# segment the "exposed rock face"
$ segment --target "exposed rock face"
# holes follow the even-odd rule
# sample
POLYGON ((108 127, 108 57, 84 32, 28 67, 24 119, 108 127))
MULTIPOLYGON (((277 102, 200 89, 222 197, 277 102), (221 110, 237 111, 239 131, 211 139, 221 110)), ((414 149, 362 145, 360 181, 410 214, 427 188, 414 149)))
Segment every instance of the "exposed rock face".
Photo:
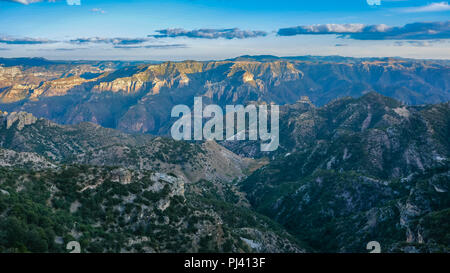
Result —
POLYGON ((22 76, 22 70, 18 67, 4 67, 0 66, 0 88, 5 87, 12 86, 16 84, 17 78, 23 77, 22 76))
POLYGON ((100 64, 95 62, 87 64, 77 63, 55 63, 48 61, 35 61, 32 59, 6 59, 0 58, 0 103, 12 103, 25 100, 35 100, 42 96, 56 96, 65 95, 69 90, 74 91, 80 90, 76 87, 82 86, 84 82, 95 78, 103 73, 119 66, 106 62, 100 64), (89 75, 96 75, 94 78, 89 75))
POLYGON ((169 62, 162 64, 127 68, 122 71, 118 71, 114 73, 110 73, 104 76, 104 79, 99 79, 99 83, 93 87, 93 90, 103 92, 109 92, 129 94, 134 94, 143 91, 151 92, 148 94, 159 94, 162 87, 171 88, 181 88, 189 85, 190 80, 187 74, 194 73, 199 73, 203 68, 204 64, 199 62, 193 62, 173 63, 169 62), (130 76, 122 77, 129 74, 130 76))
POLYGON ((94 86, 94 90, 105 92, 105 91, 116 92, 133 93, 138 92, 143 88, 144 84, 145 83, 139 80, 134 80, 130 78, 121 78, 110 82, 100 82, 98 85, 94 86))
POLYGON ((0 95, 0 101, 4 103, 12 103, 18 101, 23 100, 29 97, 31 90, 35 87, 37 86, 33 85, 29 85, 15 84, 11 86, 6 88, 0 95))
POLYGON ((296 102, 302 104, 307 104, 312 105, 312 103, 309 98, 308 96, 301 96, 299 100, 296 102))
POLYGON ((155 173, 151 178, 155 183, 152 187, 152 188, 160 190, 164 188, 164 185, 168 183, 173 186, 174 190, 169 193, 170 196, 180 196, 184 197, 185 189, 184 184, 185 186, 185 181, 182 179, 175 176, 162 173, 155 173))
POLYGON ((31 153, 21 152, 21 153, 10 150, 2 149, 0 147, 0 167, 13 167, 17 168, 20 167, 24 167, 34 169, 40 169, 38 170, 49 168, 56 168, 56 165, 52 163, 43 157, 35 153, 31 153))
POLYGON ((66 95, 70 91, 72 92, 84 90, 83 84, 93 81, 92 79, 90 80, 82 78, 78 76, 74 76, 72 77, 64 78, 46 82, 37 88, 34 89, 30 96, 30 100, 35 100, 41 97, 45 97, 62 96, 66 95))
POLYGON ((8 129, 12 127, 17 121, 17 130, 21 131, 24 127, 24 126, 33 124, 37 121, 36 117, 29 113, 23 112, 12 112, 6 116, 6 129, 8 129))

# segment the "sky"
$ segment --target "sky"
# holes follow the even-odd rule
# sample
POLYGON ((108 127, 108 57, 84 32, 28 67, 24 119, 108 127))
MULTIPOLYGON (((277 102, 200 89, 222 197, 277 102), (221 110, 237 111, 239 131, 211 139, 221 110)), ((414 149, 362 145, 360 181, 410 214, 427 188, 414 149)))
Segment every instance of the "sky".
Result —
POLYGON ((172 60, 176 61, 189 59, 200 60, 224 59, 245 55, 266 55, 289 56, 314 55, 336 55, 358 57, 397 57, 436 59, 450 59, 450 3, 445 1, 401 0, 319 0, 313 1, 259 0, 60 0, 0 0, 0 57, 42 57, 58 60, 172 60))

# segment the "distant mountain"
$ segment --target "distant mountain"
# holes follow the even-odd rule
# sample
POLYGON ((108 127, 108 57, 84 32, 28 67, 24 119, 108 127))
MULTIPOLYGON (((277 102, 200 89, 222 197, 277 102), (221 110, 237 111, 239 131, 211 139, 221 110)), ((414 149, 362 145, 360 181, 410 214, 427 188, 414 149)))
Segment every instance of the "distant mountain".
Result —
POLYGON ((36 66, 44 66, 61 64, 64 62, 52 61, 48 60, 44 58, 0 58, 0 63, 1 65, 6 67, 13 66, 21 66, 25 67, 36 66))
POLYGON ((74 124, 85 121, 93 122, 105 127, 116 128, 126 132, 133 132, 157 134, 167 134, 171 124, 170 111, 173 106, 179 104, 193 105, 193 96, 203 96, 205 103, 214 103, 219 105, 249 103, 255 101, 283 104, 293 104, 303 96, 308 96, 314 105, 321 106, 335 99, 347 96, 358 97, 369 92, 375 91, 411 105, 446 102, 450 99, 450 65, 444 61, 419 60, 388 58, 370 58, 358 59, 335 56, 327 57, 292 57, 280 58, 272 56, 244 56, 231 60, 203 62, 190 61, 155 64, 136 64, 128 66, 108 62, 88 63, 82 64, 76 63, 39 67, 26 68, 19 66, 0 67, 0 108, 9 111, 26 111, 62 124, 74 124))
POLYGON ((429 64, 434 64, 449 65, 450 61, 441 59, 412 59, 397 57, 365 57, 361 58, 338 56, 340 55, 322 56, 312 56, 314 55, 297 56, 281 57, 270 55, 245 55, 230 59, 228 60, 235 61, 251 61, 268 62, 275 61, 280 59, 290 61, 305 61, 317 63, 319 62, 332 63, 343 63, 354 64, 364 62, 381 62, 400 61, 402 60, 406 62, 419 62, 429 64))
MULTIPOLYGON (((362 252, 369 241, 379 241, 384 252, 448 252, 450 247, 448 223, 450 208, 450 141, 450 103, 424 106, 406 106, 397 101, 375 93, 370 93, 360 98, 342 98, 317 109, 305 101, 284 107, 281 116, 280 150, 272 156, 271 162, 254 173, 242 183, 241 187, 255 209, 282 224, 289 231, 318 251, 333 252, 362 252)), ((253 151, 248 147, 234 147, 238 150, 253 151)))
POLYGON ((18 66, 26 68, 37 67, 47 67, 51 68, 52 66, 61 65, 74 66, 81 65, 104 66, 109 66, 119 68, 132 65, 147 64, 151 64, 162 63, 159 61, 88 61, 84 60, 72 61, 52 60, 48 60, 44 58, 0 58, 0 66, 9 67, 14 66, 18 66))

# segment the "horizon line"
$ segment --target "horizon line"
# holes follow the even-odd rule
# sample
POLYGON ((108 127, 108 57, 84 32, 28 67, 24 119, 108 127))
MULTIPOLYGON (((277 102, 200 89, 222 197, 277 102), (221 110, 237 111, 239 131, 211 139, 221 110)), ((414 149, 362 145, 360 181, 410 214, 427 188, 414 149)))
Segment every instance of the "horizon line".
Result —
POLYGON ((21 56, 7 57, 0 57, 0 59, 39 59, 57 62, 74 62, 79 61, 116 62, 157 62, 161 63, 174 62, 186 62, 190 61, 201 62, 227 61, 231 61, 238 58, 251 58, 262 57, 282 59, 286 58, 315 57, 335 57, 351 59, 395 59, 412 60, 435 61, 450 61, 450 58, 416 58, 412 57, 390 56, 365 56, 357 57, 353 56, 335 55, 290 55, 280 56, 268 54, 260 54, 256 55, 239 55, 235 57, 226 58, 222 59, 215 59, 201 60, 191 59, 187 58, 182 60, 154 59, 61 59, 36 56, 36 57, 21 56))

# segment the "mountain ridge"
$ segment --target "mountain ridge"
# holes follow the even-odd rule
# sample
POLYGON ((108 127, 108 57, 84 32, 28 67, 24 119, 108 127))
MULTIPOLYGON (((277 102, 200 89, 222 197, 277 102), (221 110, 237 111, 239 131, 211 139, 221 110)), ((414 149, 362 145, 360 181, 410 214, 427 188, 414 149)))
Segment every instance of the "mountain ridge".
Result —
POLYGON ((32 113, 38 117, 43 117, 62 124, 72 124, 84 121, 94 122, 105 127, 117 128, 126 132, 134 132, 165 135, 173 121, 170 117, 170 109, 177 104, 184 104, 192 107, 194 95, 204 97, 205 104, 213 103, 222 106, 229 104, 245 104, 255 101, 284 105, 294 103, 303 96, 308 96, 314 104, 321 106, 334 99, 347 96, 358 97, 366 93, 376 91, 411 105, 445 102, 450 99, 450 69, 448 63, 430 61, 386 58, 370 59, 352 59, 346 62, 340 62, 324 57, 308 60, 300 58, 260 60, 256 57, 247 57, 242 59, 205 62, 192 61, 129 65, 105 63, 83 64, 67 64, 53 68, 37 67, 24 70, 18 66, 0 68, 0 76, 3 80, 0 89, 0 107, 8 112, 23 111, 32 113))
MULTIPOLYGON (((383 249, 388 252, 448 252, 448 232, 430 224, 439 222, 446 227, 445 219, 449 209, 450 149, 448 138, 450 123, 450 103, 422 106, 406 106, 399 102, 376 93, 369 93, 359 98, 342 98, 318 108, 301 103, 281 108, 280 134, 284 136, 280 142, 281 150, 273 155, 269 163, 252 174, 240 184, 254 208, 259 212, 268 216, 284 226, 289 232, 321 252, 360 252, 368 241, 375 240, 381 243, 383 249)), ((237 151, 245 148, 235 147, 237 151)))

